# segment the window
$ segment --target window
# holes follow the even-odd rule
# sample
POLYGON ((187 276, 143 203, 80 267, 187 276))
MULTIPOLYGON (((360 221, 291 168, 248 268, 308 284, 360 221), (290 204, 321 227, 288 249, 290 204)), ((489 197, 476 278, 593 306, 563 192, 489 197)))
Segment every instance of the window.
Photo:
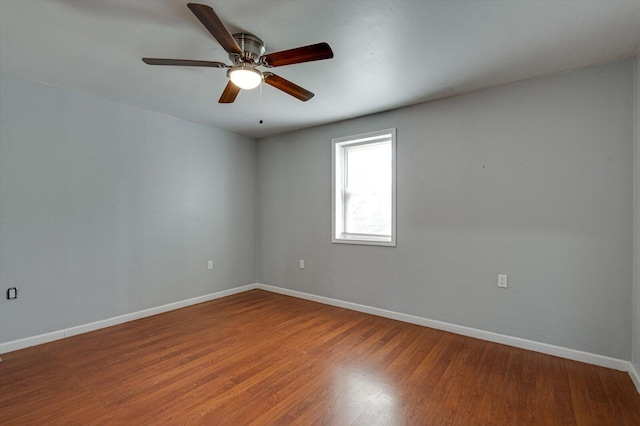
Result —
POLYGON ((396 128, 336 139, 332 139, 332 242, 339 243, 396 246, 395 193, 395 150, 396 128))

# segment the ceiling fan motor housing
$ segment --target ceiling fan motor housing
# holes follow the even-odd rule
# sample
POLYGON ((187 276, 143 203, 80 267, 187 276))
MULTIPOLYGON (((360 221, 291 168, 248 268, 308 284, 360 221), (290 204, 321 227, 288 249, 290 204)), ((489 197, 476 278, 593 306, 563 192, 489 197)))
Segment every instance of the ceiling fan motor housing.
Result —
POLYGON ((229 58, 235 63, 239 62, 248 62, 257 63, 265 51, 265 46, 262 40, 254 35, 246 33, 234 33, 233 37, 243 52, 242 57, 234 54, 229 54, 229 58))

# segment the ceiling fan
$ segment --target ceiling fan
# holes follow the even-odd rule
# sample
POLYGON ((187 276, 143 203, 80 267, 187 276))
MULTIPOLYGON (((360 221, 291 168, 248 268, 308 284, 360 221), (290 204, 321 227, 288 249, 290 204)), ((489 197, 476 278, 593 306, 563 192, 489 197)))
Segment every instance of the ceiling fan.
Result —
POLYGON ((188 3, 188 7, 213 36, 228 54, 233 66, 221 62, 192 60, 148 58, 141 58, 145 63, 151 65, 163 65, 228 68, 227 75, 229 80, 219 100, 220 103, 233 103, 241 89, 249 90, 258 87, 262 81, 302 101, 307 101, 313 97, 313 93, 277 75, 267 71, 263 72, 257 68, 261 66, 268 68, 333 58, 333 52, 327 43, 320 43, 272 53, 265 54, 265 46, 262 40, 252 34, 246 33, 231 34, 227 29, 211 7, 202 4, 188 3))

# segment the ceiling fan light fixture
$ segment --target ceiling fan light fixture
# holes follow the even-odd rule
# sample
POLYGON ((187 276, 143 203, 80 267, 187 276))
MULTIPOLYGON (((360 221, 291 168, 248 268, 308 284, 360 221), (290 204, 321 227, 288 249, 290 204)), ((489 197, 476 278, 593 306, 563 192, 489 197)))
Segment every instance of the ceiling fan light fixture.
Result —
POLYGON ((241 89, 250 90, 256 88, 263 82, 277 89, 302 101, 307 101, 314 97, 313 93, 289 81, 270 72, 263 73, 256 68, 263 67, 270 68, 333 58, 333 53, 330 46, 325 42, 270 53, 265 55, 265 44, 261 39, 251 33, 239 33, 231 34, 211 7, 205 4, 189 3, 186 5, 226 52, 233 65, 231 66, 221 62, 183 59, 142 58, 143 62, 150 65, 203 67, 216 68, 228 68, 227 73, 228 81, 218 102, 224 104, 233 103, 241 89))
POLYGON ((242 89, 247 90, 253 89, 259 86, 262 81, 262 73, 253 66, 245 64, 242 64, 231 67, 226 74, 233 84, 242 89))

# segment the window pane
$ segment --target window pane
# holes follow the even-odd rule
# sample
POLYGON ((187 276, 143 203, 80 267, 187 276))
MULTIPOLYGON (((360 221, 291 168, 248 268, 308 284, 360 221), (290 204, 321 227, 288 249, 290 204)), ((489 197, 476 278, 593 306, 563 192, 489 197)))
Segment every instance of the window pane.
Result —
POLYGON ((395 167, 396 129, 392 128, 356 135, 332 139, 332 243, 338 243, 389 246, 396 247, 395 188, 395 167))
POLYGON ((391 152, 391 142, 385 142, 345 148, 346 177, 345 182, 345 233, 391 236, 392 209, 391 196, 392 183, 391 152))

